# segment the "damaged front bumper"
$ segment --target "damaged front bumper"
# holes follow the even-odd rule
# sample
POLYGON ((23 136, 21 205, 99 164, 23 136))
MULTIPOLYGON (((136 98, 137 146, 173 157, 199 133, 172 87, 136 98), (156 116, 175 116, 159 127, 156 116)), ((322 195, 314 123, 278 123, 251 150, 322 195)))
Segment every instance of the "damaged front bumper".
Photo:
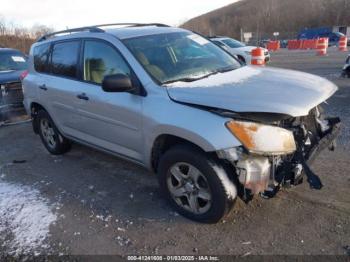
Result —
POLYGON ((315 146, 311 149, 307 159, 305 160, 310 164, 311 164, 319 153, 325 149, 327 148, 333 151, 335 146, 336 139, 338 136, 340 132, 341 120, 337 117, 335 118, 329 118, 327 119, 330 127, 324 134, 324 135, 315 146))
POLYGON ((234 167, 241 187, 244 199, 249 199, 249 196, 259 193, 266 197, 271 197, 275 195, 281 186, 287 187, 299 184, 303 181, 305 175, 311 187, 320 189, 322 186, 320 179, 310 170, 309 165, 321 151, 327 148, 333 150, 335 146, 335 142, 340 130, 340 118, 326 118, 327 127, 320 131, 316 139, 314 136, 311 143, 308 136, 308 132, 300 131, 301 127, 295 127, 295 139, 297 143, 297 149, 293 154, 282 156, 264 156, 251 154, 240 148, 224 154, 222 152, 218 154, 219 158, 228 160, 234 167), (306 133, 306 135, 300 135, 300 133, 306 133))
POLYGON ((12 82, 8 83, 0 84, 0 122, 4 122, 9 120, 12 113, 13 112, 19 111, 23 110, 23 95, 22 86, 21 82, 12 82))

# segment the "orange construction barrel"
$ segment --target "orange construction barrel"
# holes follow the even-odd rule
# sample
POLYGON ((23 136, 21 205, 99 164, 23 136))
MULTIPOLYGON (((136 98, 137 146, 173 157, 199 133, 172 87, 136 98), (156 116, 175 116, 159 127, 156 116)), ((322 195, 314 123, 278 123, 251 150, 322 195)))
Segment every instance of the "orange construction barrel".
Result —
POLYGON ((347 51, 347 38, 346 36, 342 36, 341 38, 340 36, 339 45, 339 51, 347 51))
POLYGON ((258 47, 254 49, 251 52, 252 57, 251 62, 252 65, 262 66, 265 65, 265 60, 264 49, 258 47))
POLYGON ((328 39, 324 38, 320 38, 319 40, 318 38, 317 47, 317 55, 321 56, 325 56, 327 53, 328 39))

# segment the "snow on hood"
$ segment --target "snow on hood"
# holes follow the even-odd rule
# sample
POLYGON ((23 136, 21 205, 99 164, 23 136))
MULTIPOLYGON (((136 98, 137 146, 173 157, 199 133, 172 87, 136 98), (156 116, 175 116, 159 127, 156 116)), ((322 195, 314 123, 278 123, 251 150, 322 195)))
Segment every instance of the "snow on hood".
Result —
POLYGON ((176 101, 206 106, 224 109, 239 112, 263 112, 287 114, 295 117, 305 115, 313 108, 323 102, 336 92, 337 88, 333 83, 323 78, 313 75, 297 71, 265 67, 246 66, 229 72, 216 74, 209 77, 192 82, 177 82, 166 85, 170 97, 176 101))
POLYGON ((38 191, 27 186, 18 185, 6 182, 0 179, 0 241, 4 244, 5 248, 9 248, 9 254, 16 255, 30 254, 39 249, 44 249, 47 247, 44 242, 48 235, 50 225, 56 220, 56 216, 52 211, 50 206, 45 199, 41 197, 38 191), (6 235, 10 235, 9 239, 7 239, 6 235))

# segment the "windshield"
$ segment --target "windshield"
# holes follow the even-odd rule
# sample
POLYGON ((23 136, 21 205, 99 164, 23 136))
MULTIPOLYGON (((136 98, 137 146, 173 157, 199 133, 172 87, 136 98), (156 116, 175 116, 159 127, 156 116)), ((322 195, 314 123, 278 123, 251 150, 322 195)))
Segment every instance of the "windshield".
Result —
POLYGON ((25 70, 27 67, 27 61, 25 57, 20 53, 14 52, 8 52, 4 53, 0 53, 0 71, 21 70, 25 70))
POLYGON ((200 79, 216 73, 228 71, 241 67, 240 63, 216 45, 202 37, 198 35, 187 32, 173 33, 146 36, 128 39, 123 41, 136 58, 143 66, 148 73, 157 81, 161 84, 165 84, 178 81, 184 81, 188 82, 200 79))
POLYGON ((220 40, 223 42, 227 45, 232 48, 238 48, 246 46, 242 43, 236 40, 227 38, 227 39, 220 40))

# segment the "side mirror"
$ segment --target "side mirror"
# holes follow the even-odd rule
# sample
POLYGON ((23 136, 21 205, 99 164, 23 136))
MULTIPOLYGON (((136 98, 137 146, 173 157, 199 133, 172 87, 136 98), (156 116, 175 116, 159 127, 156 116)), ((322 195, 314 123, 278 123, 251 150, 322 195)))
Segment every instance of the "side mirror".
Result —
POLYGON ((130 77, 124 74, 115 74, 113 75, 105 76, 102 82, 102 89, 106 92, 128 92, 133 90, 134 89, 130 77))

